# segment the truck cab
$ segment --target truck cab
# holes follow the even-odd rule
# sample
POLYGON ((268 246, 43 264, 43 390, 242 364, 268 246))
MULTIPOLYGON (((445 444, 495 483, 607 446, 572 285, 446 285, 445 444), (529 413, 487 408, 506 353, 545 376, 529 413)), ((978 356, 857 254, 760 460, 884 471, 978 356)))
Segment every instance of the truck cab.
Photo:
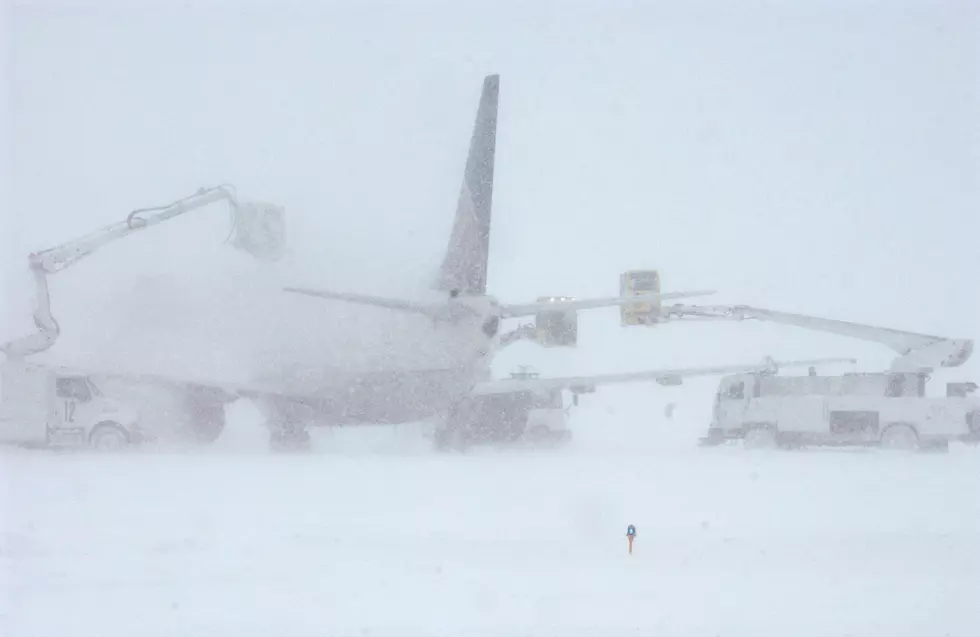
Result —
POLYGON ((7 360, 0 367, 0 443, 31 447, 90 447, 101 450, 116 449, 140 442, 143 438, 138 423, 137 412, 105 396, 86 373, 60 368, 7 360))

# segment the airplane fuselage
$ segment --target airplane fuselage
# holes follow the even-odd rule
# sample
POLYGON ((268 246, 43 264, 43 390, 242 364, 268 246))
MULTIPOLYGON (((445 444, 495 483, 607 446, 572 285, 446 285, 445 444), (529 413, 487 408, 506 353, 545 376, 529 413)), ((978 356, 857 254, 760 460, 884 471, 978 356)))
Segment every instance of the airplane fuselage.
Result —
MULTIPOLYGON (((487 295, 461 295, 452 299, 443 313, 433 318, 407 315, 381 308, 359 308, 358 313, 369 313, 372 338, 357 341, 362 354, 342 358, 346 363, 361 362, 344 369, 326 368, 305 357, 302 365, 295 359, 280 362, 284 365, 283 379, 297 396, 286 400, 297 412, 293 416, 309 420, 311 424, 329 425, 360 422, 393 423, 423 420, 442 415, 455 403, 465 398, 475 382, 490 379, 493 356, 499 347, 501 319, 498 301, 487 295)), ((269 407, 282 410, 284 403, 273 400, 269 407)))

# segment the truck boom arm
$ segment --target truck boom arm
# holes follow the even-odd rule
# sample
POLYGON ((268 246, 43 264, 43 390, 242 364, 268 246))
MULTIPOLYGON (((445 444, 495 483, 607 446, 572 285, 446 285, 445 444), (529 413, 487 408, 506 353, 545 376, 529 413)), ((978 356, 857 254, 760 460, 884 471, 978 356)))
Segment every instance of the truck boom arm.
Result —
POLYGON ((30 254, 28 261, 34 278, 37 298, 34 319, 37 332, 0 345, 0 349, 9 359, 17 359, 49 349, 55 342, 60 333, 60 327, 51 312, 47 275, 58 272, 74 264, 107 244, 186 213, 222 200, 228 201, 233 214, 232 245, 261 260, 274 261, 282 256, 284 244, 283 209, 272 204, 239 202, 230 186, 221 185, 207 189, 203 188, 193 195, 163 206, 140 209, 131 212, 125 220, 102 228, 79 238, 51 248, 30 254))
POLYGON ((899 354, 891 363, 890 370, 896 372, 930 372, 937 367, 956 367, 966 362, 972 354, 973 341, 969 339, 954 339, 856 323, 759 308, 744 305, 724 306, 689 306, 677 305, 664 309, 665 318, 671 319, 732 320, 759 320, 794 326, 883 344, 899 354))

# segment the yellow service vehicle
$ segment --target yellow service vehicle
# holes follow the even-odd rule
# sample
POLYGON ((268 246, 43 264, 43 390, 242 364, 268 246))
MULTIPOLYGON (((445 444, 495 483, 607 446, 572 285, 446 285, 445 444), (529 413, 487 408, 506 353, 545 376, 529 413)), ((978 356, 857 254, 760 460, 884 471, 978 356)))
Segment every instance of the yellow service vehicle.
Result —
MULTIPOLYGON (((620 296, 660 294, 660 278, 657 270, 634 270, 625 272, 620 275, 620 296)), ((636 325, 652 325, 659 322, 660 302, 658 301, 651 303, 646 302, 620 306, 621 310, 621 325, 625 326, 636 325)))

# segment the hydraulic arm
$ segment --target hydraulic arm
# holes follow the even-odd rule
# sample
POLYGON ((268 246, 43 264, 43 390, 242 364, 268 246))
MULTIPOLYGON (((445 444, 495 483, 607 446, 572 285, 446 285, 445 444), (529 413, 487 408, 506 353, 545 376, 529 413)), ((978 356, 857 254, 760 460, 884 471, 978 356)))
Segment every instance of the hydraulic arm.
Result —
POLYGON ((969 339, 954 339, 855 323, 740 305, 728 306, 692 306, 676 305, 664 309, 664 317, 668 320, 684 319, 721 320, 755 320, 766 321, 820 331, 883 344, 899 354, 891 363, 890 372, 917 372, 929 373, 937 367, 955 367, 963 364, 971 357, 974 342, 969 339))
POLYGON ((210 188, 202 188, 195 194, 166 205, 135 210, 124 220, 97 230, 77 239, 29 255, 29 266, 32 272, 36 289, 36 309, 33 317, 37 332, 3 344, 0 348, 9 359, 18 359, 47 350, 54 344, 60 333, 60 327, 51 312, 47 275, 56 273, 74 264, 107 244, 186 213, 222 200, 229 202, 234 226, 229 239, 234 247, 245 251, 260 260, 273 261, 281 258, 284 248, 284 216, 282 208, 271 204, 238 202, 231 186, 222 185, 210 188))

